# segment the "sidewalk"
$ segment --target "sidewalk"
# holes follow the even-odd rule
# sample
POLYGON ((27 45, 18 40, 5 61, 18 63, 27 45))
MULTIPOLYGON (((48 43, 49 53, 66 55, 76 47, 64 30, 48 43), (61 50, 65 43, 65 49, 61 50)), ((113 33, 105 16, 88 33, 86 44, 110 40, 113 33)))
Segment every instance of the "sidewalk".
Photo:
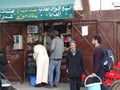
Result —
MULTIPOLYGON (((21 83, 13 82, 11 83, 13 87, 14 87, 18 90, 41 90, 39 89, 44 90, 71 90, 69 88, 69 84, 67 83, 60 83, 58 88, 54 88, 50 89, 52 88, 40 87, 34 87, 30 86, 29 82, 25 82, 20 84, 21 83)), ((87 90, 87 88, 81 87, 81 90, 87 90)))

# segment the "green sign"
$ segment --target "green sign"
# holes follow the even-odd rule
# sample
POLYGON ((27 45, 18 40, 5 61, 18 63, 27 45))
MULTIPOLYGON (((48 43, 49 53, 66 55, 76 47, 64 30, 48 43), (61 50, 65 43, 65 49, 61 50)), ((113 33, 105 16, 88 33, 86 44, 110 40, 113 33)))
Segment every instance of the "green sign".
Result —
POLYGON ((49 0, 51 1, 47 0, 10 0, 9 2, 5 0, 0 0, 0 21, 21 21, 38 20, 43 20, 60 19, 73 18, 74 16, 74 0, 49 0))
POLYGON ((4 9, 0 9, 0 20, 15 21, 19 21, 34 20, 44 20, 57 19, 72 18, 73 18, 74 15, 73 10, 74 12, 73 5, 68 5, 62 6, 64 5, 60 5, 58 6, 43 6, 39 7, 23 8, 13 8, 7 9, 9 8, 4 9))

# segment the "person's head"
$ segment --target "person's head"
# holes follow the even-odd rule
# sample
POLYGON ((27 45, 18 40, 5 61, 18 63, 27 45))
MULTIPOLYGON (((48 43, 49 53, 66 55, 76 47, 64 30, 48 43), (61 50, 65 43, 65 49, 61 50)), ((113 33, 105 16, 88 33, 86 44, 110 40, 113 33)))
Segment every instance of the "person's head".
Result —
POLYGON ((76 42, 74 40, 70 40, 69 45, 70 43, 70 48, 71 50, 75 50, 76 46, 76 42))
POLYGON ((39 44, 43 44, 38 40, 36 42, 35 40, 35 45, 39 44))
POLYGON ((44 30, 44 35, 47 36, 48 34, 48 30, 44 30))
POLYGON ((53 31, 51 36, 53 37, 51 38, 56 38, 54 37, 59 36, 59 32, 55 30, 56 31, 53 31))
POLYGON ((95 47, 101 44, 101 37, 97 35, 93 37, 92 42, 92 43, 95 47))

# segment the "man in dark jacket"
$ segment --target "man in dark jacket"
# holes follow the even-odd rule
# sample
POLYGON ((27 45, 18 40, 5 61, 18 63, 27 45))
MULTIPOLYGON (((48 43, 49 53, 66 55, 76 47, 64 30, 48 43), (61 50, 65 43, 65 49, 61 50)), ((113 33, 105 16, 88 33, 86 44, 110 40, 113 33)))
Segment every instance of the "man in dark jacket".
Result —
MULTIPOLYGON (((103 48, 103 46, 101 46, 101 37, 97 35, 95 36, 94 36, 92 40, 92 44, 93 44, 95 48, 94 51, 93 60, 94 58, 93 63, 93 72, 91 76, 93 77, 93 81, 92 79, 93 83, 100 81, 94 77, 96 77, 96 75, 100 77, 102 80, 105 74, 105 72, 101 64, 101 61, 104 55, 103 48)), ((108 88, 102 84, 101 86, 101 90, 108 90, 108 88)))
POLYGON ((81 80, 82 72, 84 71, 83 64, 83 56, 81 51, 77 48, 76 49, 76 44, 74 40, 70 40, 70 48, 67 53, 66 60, 66 66, 67 70, 70 80, 70 90, 80 90, 81 80))

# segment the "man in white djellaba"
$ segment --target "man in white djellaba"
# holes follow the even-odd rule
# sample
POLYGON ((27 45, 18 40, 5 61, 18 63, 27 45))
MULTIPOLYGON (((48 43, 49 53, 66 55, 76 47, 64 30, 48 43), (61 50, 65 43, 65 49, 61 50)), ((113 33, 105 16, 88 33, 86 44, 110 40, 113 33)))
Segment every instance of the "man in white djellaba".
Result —
POLYGON ((37 72, 36 75, 36 84, 46 83, 47 85, 48 81, 48 73, 49 63, 49 59, 46 48, 41 44, 40 43, 39 41, 36 41, 36 45, 35 45, 33 50, 34 50, 33 56, 36 61, 37 72))

